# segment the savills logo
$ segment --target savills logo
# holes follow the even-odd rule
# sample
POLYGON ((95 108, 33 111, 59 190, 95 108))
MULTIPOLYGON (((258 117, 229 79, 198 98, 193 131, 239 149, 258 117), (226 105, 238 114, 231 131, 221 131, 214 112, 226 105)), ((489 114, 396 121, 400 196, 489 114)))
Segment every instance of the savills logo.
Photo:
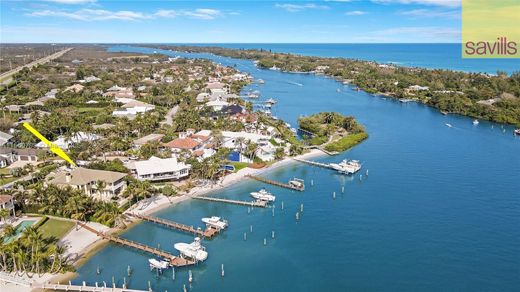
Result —
POLYGON ((520 58, 520 0, 462 0, 462 58, 520 58))

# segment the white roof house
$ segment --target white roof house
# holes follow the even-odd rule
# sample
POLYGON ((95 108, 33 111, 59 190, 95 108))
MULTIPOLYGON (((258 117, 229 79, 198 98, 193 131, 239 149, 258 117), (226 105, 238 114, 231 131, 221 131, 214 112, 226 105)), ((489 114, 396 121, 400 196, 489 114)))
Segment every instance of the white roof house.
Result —
POLYGON ((216 100, 214 101, 210 101, 206 103, 206 106, 213 108, 213 110, 218 111, 222 110, 222 108, 229 105, 229 103, 225 101, 220 100, 216 100))
POLYGON ((223 147, 233 149, 237 148, 236 142, 239 137, 241 137, 250 142, 260 145, 265 145, 270 142, 269 141, 270 137, 268 136, 252 133, 243 132, 239 132, 221 131, 221 134, 223 138, 223 147))
MULTIPOLYGON (((78 132, 73 136, 69 138, 63 136, 59 136, 57 140, 52 143, 56 144, 59 147, 63 149, 67 149, 74 144, 75 144, 86 141, 89 142, 97 140, 101 138, 99 135, 94 134, 90 133, 78 132)), ((38 148, 46 148, 48 147, 44 142, 40 142, 35 145, 38 148)))
POLYGON ((0 146, 2 146, 8 142, 9 140, 13 138, 13 136, 7 133, 0 131, 0 146))
POLYGON ((136 173, 139 180, 148 180, 152 181, 165 180, 177 180, 188 176, 191 165, 186 164, 182 162, 178 162, 176 157, 162 159, 154 156, 149 159, 145 161, 139 161, 135 162, 136 173))

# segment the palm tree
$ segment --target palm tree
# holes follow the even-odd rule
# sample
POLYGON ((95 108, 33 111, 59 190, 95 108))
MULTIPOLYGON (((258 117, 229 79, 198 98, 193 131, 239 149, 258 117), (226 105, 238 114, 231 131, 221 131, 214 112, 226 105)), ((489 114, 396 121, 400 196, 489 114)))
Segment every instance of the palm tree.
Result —
POLYGON ((7 209, 0 209, 0 218, 3 222, 4 221, 10 216, 10 211, 7 209))

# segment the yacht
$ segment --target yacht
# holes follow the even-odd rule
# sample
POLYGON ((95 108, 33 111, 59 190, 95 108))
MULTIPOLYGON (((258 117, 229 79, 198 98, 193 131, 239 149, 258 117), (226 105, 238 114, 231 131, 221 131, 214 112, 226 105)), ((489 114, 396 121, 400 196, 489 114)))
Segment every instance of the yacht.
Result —
POLYGON ((276 197, 264 189, 259 190, 261 191, 255 192, 251 192, 250 195, 254 198, 258 200, 270 202, 274 202, 276 198, 276 197))
POLYGON ((478 125, 479 123, 479 122, 476 118, 473 122, 473 125, 478 125))
POLYGON ((207 259, 208 254, 205 249, 200 243, 200 238, 196 236, 195 241, 189 244, 187 243, 178 243, 174 244, 174 248, 178 250, 182 256, 198 261, 203 261, 207 259))
POLYGON ((157 269, 161 270, 169 268, 170 264, 166 261, 162 260, 159 260, 152 258, 148 260, 149 262, 150 269, 157 269))
POLYGON ((208 226, 213 227, 219 229, 224 229, 228 227, 228 222, 225 220, 221 220, 221 218, 216 216, 211 216, 213 217, 205 218, 200 219, 208 226))
POLYGON ((361 169, 361 165, 359 161, 357 160, 348 160, 346 159, 337 164, 333 163, 328 164, 334 169, 340 173, 345 174, 353 174, 360 170, 361 169))

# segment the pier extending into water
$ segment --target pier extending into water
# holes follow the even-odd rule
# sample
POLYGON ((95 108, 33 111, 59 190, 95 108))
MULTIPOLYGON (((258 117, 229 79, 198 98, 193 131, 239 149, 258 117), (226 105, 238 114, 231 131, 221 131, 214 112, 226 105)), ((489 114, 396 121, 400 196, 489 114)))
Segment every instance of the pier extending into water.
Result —
POLYGON ((297 186, 286 183, 282 183, 277 181, 271 180, 258 176, 250 175, 246 175, 246 177, 259 181, 264 183, 269 184, 280 187, 298 191, 304 191, 305 189, 303 182, 301 187, 297 187, 297 186))
POLYGON ((238 205, 251 207, 255 207, 266 208, 268 203, 269 202, 259 200, 250 202, 246 201, 235 200, 225 199, 210 197, 198 196, 194 196, 193 199, 206 200, 206 201, 219 202, 238 205))
POLYGON ((169 262, 172 266, 177 267, 181 267, 195 264, 196 261, 188 259, 173 255, 165 251, 155 248, 147 246, 143 244, 119 237, 98 231, 91 227, 81 222, 77 222, 80 226, 104 239, 129 247, 152 254, 159 257, 163 258, 169 262))
POLYGON ((311 165, 324 168, 335 170, 330 164, 321 163, 319 162, 307 160, 299 158, 293 158, 294 160, 311 165))
POLYGON ((139 219, 158 224, 177 230, 187 232, 198 236, 203 237, 210 239, 219 233, 219 229, 208 227, 204 230, 183 224, 168 220, 150 216, 136 214, 132 213, 127 214, 131 216, 139 219))

